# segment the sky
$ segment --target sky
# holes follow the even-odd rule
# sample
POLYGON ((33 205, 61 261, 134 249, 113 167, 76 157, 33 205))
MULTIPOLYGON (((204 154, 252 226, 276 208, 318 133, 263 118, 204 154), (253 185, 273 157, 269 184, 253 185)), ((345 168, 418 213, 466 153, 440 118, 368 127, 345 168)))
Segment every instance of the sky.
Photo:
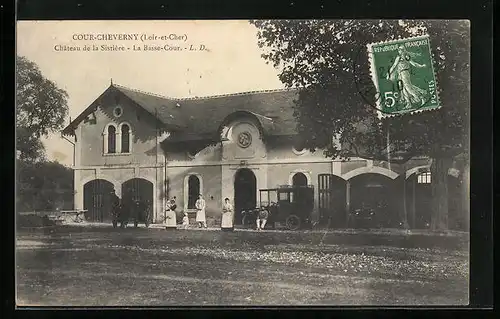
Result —
MULTIPOLYGON (((17 54, 25 57, 38 65, 43 75, 68 93, 69 116, 74 119, 98 97, 110 84, 112 79, 113 83, 144 91, 171 97, 189 97, 214 95, 258 90, 279 89, 284 87, 277 77, 278 71, 261 57, 262 50, 257 46, 257 29, 247 21, 238 21, 18 21, 17 26, 17 54), (101 45, 125 47, 125 51, 83 51, 84 45, 93 48, 93 44, 101 50, 101 45), (183 51, 144 51, 144 45, 180 47, 183 51), (103 35, 127 34, 131 40, 100 40, 103 35), (56 51, 63 46, 79 47, 82 51, 56 51), (91 35, 98 39, 90 40, 77 40, 82 37, 91 35), (161 36, 169 37, 174 34, 178 40, 162 40, 161 36), (140 51, 134 50, 134 46, 143 49, 140 51), (198 51, 190 51, 191 46, 198 51), (200 50, 202 44, 206 50, 200 50)), ((60 134, 54 134, 43 140, 48 158, 69 166, 72 164, 72 145, 60 137, 60 134)))

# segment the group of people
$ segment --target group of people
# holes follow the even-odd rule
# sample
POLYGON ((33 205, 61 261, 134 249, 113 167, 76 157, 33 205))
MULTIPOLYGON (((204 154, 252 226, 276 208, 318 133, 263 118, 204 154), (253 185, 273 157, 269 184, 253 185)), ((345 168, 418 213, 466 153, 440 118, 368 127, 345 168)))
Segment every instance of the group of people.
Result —
POLYGON ((120 222, 122 227, 126 226, 129 220, 133 218, 135 226, 140 221, 145 223, 148 227, 150 220, 149 221, 150 216, 151 202, 142 200, 138 198, 127 197, 121 200, 116 194, 114 188, 110 192, 111 216, 112 218, 113 226, 116 227, 117 223, 120 222))
MULTIPOLYGON (((229 198, 225 198, 222 207, 222 211, 221 230, 226 231, 230 231, 234 230, 234 207, 230 202, 229 198)), ((167 200, 164 219, 166 229, 177 229, 176 211, 175 211, 177 207, 176 202, 176 198, 175 196, 171 199, 167 200)), ((205 209, 206 209, 206 202, 202 194, 199 194, 197 201, 195 202, 196 214, 196 222, 199 228, 207 228, 205 209)), ((189 219, 188 212, 184 210, 184 215, 182 221, 182 228, 186 230, 189 226, 189 219)))

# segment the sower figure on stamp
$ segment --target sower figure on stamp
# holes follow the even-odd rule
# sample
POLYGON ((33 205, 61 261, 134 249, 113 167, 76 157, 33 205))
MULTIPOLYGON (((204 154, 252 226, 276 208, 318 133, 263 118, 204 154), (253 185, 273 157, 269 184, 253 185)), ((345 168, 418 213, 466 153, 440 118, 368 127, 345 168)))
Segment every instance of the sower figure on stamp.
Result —
POLYGON ((225 198, 223 205, 222 213, 221 228, 222 231, 233 231, 234 229, 234 211, 233 206, 230 202, 229 198, 225 198))
POLYGON ((405 108, 409 108, 414 104, 424 105, 426 102, 426 98, 427 92, 412 83, 411 76, 411 67, 423 68, 427 65, 417 63, 412 59, 419 55, 416 53, 407 51, 403 45, 398 47, 398 54, 387 75, 387 79, 399 86, 402 101, 405 108))
POLYGON ((175 201, 175 197, 171 200, 167 200, 166 207, 165 215, 165 219, 164 221, 166 230, 176 229, 177 227, 176 214, 175 210, 177 207, 175 201))
POLYGON ((205 212, 206 203, 204 199, 202 194, 200 194, 199 197, 200 198, 196 201, 195 206, 197 210, 196 218, 196 222, 198 223, 200 229, 202 227, 207 228, 205 212))

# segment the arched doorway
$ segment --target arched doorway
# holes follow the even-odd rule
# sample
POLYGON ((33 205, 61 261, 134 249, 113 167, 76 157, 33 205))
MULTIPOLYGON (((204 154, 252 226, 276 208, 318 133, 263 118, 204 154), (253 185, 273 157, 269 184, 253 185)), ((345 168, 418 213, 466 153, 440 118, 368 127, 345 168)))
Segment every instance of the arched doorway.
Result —
POLYGON ((308 181, 306 176, 304 173, 298 172, 299 173, 295 173, 292 178, 292 185, 295 186, 306 186, 308 185, 308 181))
POLYGON ((242 218, 241 211, 245 209, 254 208, 256 207, 257 188, 256 182, 256 178, 253 172, 249 169, 244 168, 237 171, 235 175, 234 184, 234 192, 235 220, 235 224, 241 224, 242 218))
POLYGON ((102 222, 111 220, 111 195, 114 191, 114 187, 112 183, 108 181, 101 179, 96 179, 86 183, 83 188, 84 196, 84 209, 88 211, 85 215, 87 220, 95 222, 102 222))
POLYGON ((187 208, 190 209, 196 209, 195 204, 198 198, 201 191, 200 186, 200 180, 198 176, 194 175, 190 175, 188 179, 188 189, 187 208))
POLYGON ((294 187, 294 191, 291 194, 291 202, 296 204, 300 207, 306 208, 307 207, 314 207, 314 197, 313 199, 314 194, 307 189, 308 181, 307 177, 304 173, 298 172, 292 176, 292 186, 294 187))
MULTIPOLYGON (((153 183, 147 180, 140 178, 135 178, 127 181, 122 184, 122 199, 139 200, 146 204, 148 207, 150 212, 153 212, 153 183)), ((150 214, 151 217, 154 214, 150 214)))
POLYGON ((394 183, 392 179, 382 174, 366 173, 354 177, 349 180, 350 184, 350 208, 352 213, 358 210, 362 214, 356 217, 362 219, 362 223, 371 227, 396 227, 400 224, 400 219, 394 206, 396 201, 394 197, 394 183), (364 215, 370 210, 374 210, 375 216, 364 215), (372 220, 368 219, 369 216, 372 220))

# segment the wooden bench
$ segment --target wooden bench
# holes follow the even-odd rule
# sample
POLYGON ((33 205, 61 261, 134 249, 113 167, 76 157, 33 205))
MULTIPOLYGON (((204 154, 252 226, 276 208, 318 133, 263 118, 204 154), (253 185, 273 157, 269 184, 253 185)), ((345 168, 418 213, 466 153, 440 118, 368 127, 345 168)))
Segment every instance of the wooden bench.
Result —
POLYGON ((43 218, 47 218, 52 221, 59 223, 61 223, 69 218, 73 222, 79 223, 84 221, 83 214, 88 210, 64 210, 62 211, 44 211, 24 212, 20 212, 19 215, 34 215, 43 218))

